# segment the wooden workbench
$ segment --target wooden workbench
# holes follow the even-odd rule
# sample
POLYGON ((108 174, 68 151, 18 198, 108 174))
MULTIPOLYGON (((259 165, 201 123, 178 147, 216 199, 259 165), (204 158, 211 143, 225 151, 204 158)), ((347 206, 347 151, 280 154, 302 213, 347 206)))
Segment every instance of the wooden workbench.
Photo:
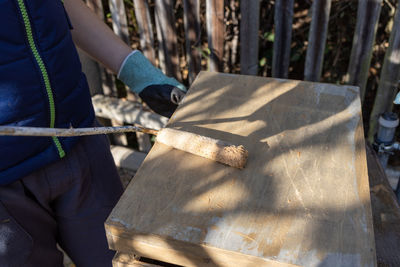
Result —
POLYGON ((174 114, 167 126, 243 145, 249 150, 248 163, 244 171, 229 167, 156 143, 105 223, 109 247, 123 253, 131 253, 167 262, 188 266, 288 266, 292 265, 313 266, 376 266, 374 238, 359 93, 356 87, 226 74, 202 72, 192 86, 184 102, 174 114))

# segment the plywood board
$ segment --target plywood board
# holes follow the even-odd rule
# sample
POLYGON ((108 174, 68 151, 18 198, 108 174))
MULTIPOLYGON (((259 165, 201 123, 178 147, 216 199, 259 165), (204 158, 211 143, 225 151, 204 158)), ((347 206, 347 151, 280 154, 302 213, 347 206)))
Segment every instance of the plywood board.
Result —
POLYGON ((356 87, 206 72, 201 72, 192 86, 184 102, 174 114, 167 126, 223 140, 246 147, 250 153, 246 169, 239 170, 156 143, 107 220, 106 229, 109 244, 112 249, 186 266, 286 266, 290 264, 308 266, 376 266, 376 260, 368 180, 359 93, 356 87))

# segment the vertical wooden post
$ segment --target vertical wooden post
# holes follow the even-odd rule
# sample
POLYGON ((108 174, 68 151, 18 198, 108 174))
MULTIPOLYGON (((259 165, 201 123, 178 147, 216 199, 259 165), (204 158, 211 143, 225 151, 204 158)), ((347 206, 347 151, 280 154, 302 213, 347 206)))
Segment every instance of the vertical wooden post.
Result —
MULTIPOLYGON (((104 80, 102 79, 105 75, 105 69, 99 66, 101 65, 95 61, 91 58, 81 49, 77 48, 81 63, 83 72, 85 73, 89 86, 90 91, 92 96, 98 94, 103 94, 104 91, 103 86, 104 80)), ((101 0, 85 0, 86 4, 99 18, 104 19, 104 13, 102 4, 101 0)))
POLYGON ((126 15, 125 8, 123 0, 109 0, 109 6, 112 18, 113 29, 116 34, 126 43, 129 44, 129 34, 126 15))
POLYGON ((87 5, 99 18, 104 19, 104 11, 103 7, 102 2, 101 0, 86 0, 86 3, 87 5))
POLYGON ((358 6, 356 30, 354 35, 351 55, 347 73, 346 76, 346 83, 360 87, 361 102, 364 99, 365 91, 372 53, 373 46, 380 13, 382 0, 364 0, 358 2, 358 6))
POLYGON ((77 47, 77 51, 81 62, 82 70, 85 73, 89 87, 90 92, 91 96, 93 96, 99 94, 103 94, 103 89, 101 77, 101 70, 99 64, 90 57, 82 50, 77 47))
POLYGON ((220 0, 206 0, 206 19, 207 23, 208 45, 211 53, 210 58, 209 67, 210 71, 223 71, 223 56, 224 34, 225 29, 224 20, 224 1, 220 0))
POLYGON ((168 76, 172 76, 181 81, 181 75, 179 67, 179 56, 177 46, 177 36, 175 28, 174 8, 172 0, 155 0, 155 11, 157 34, 158 39, 159 43, 159 47, 160 65, 162 69, 168 76))
POLYGON ((259 41, 258 36, 259 26, 260 0, 254 0, 252 1, 242 1, 240 4, 241 19, 240 26, 240 42, 241 47, 240 52, 240 60, 241 74, 257 75, 258 71, 258 55, 259 41))
MULTIPOLYGON (((96 62, 94 62, 92 66, 97 65, 100 71, 99 75, 101 79, 103 93, 106 95, 112 96, 116 96, 117 89, 116 88, 114 75, 108 70, 103 67, 102 67, 96 62)), ((86 3, 89 8, 102 20, 104 20, 104 11, 103 7, 102 2, 101 0, 86 0, 86 3)), ((85 68, 85 66, 82 67, 85 68)))
MULTIPOLYGON (((160 19, 157 15, 158 14, 155 14, 156 33, 158 44, 158 53, 159 67, 164 73, 168 75, 170 73, 170 69, 167 66, 167 64, 164 51, 164 43, 163 36, 160 19)), ((155 12, 156 13, 156 9, 155 12)))
POLYGON ((279 78, 288 78, 288 72, 290 60, 290 49, 292 32, 293 10, 294 0, 275 0, 275 15, 274 19, 275 27, 275 36, 273 48, 272 76, 279 78))
MULTIPOLYGON (((123 0, 109 0, 109 6, 112 18, 112 22, 114 33, 118 35, 126 44, 130 45, 129 34, 124 2, 123 0)), ((128 145, 127 136, 123 133, 113 134, 113 139, 115 144, 124 146, 128 145)), ((111 122, 112 126, 124 126, 123 122, 118 121, 112 118, 111 122)))
POLYGON ((140 46, 143 53, 154 65, 156 64, 155 60, 154 41, 154 37, 148 4, 148 0, 133 0, 134 5, 134 9, 137 23, 138 23, 140 39, 140 46))
POLYGON ((230 16, 231 30, 231 38, 230 42, 225 42, 224 49, 224 62, 227 62, 227 67, 224 66, 224 71, 230 70, 228 71, 230 72, 234 71, 234 67, 237 62, 237 59, 240 51, 238 49, 239 45, 240 33, 240 23, 239 19, 240 15, 240 1, 236 0, 228 0, 226 4, 229 5, 229 11, 225 10, 225 16, 230 16))
POLYGON ((329 18, 331 5, 331 0, 315 0, 312 5, 312 17, 311 26, 309 34, 308 44, 305 67, 304 79, 308 81, 314 81, 316 82, 320 80, 322 70, 324 53, 326 41, 329 18))
POLYGON ((201 70, 201 61, 200 54, 197 47, 200 47, 201 38, 200 23, 200 0, 183 0, 184 8, 184 21, 186 41, 186 55, 189 67, 189 83, 193 82, 196 76, 201 70))
POLYGON ((377 91, 370 119, 369 140, 372 141, 377 128, 378 117, 386 111, 392 111, 393 105, 393 101, 397 92, 400 78, 400 0, 399 0, 397 9, 395 15, 392 32, 391 32, 388 49, 385 55, 384 61, 381 72, 379 85, 377 91))

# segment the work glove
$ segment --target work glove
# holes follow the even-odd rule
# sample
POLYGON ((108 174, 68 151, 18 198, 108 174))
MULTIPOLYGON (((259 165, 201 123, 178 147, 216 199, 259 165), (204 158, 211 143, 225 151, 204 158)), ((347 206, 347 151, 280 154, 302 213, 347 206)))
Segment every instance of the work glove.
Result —
POLYGON ((166 117, 171 117, 173 113, 185 95, 187 89, 175 79, 165 76, 159 69, 154 67, 148 59, 139 51, 135 50, 127 56, 121 66, 117 77, 128 86, 133 92, 137 93, 148 106, 157 113, 166 117))

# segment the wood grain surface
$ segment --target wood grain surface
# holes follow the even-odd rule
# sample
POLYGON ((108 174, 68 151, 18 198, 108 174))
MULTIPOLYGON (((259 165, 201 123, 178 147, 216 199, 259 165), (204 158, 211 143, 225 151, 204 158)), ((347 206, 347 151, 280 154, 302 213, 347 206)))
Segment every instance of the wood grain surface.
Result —
POLYGON ((112 249, 185 266, 376 266, 374 237, 359 94, 356 87, 207 72, 201 72, 192 86, 183 103, 171 118, 167 126, 245 146, 249 153, 246 169, 239 170, 156 143, 105 223, 109 245, 112 249))

